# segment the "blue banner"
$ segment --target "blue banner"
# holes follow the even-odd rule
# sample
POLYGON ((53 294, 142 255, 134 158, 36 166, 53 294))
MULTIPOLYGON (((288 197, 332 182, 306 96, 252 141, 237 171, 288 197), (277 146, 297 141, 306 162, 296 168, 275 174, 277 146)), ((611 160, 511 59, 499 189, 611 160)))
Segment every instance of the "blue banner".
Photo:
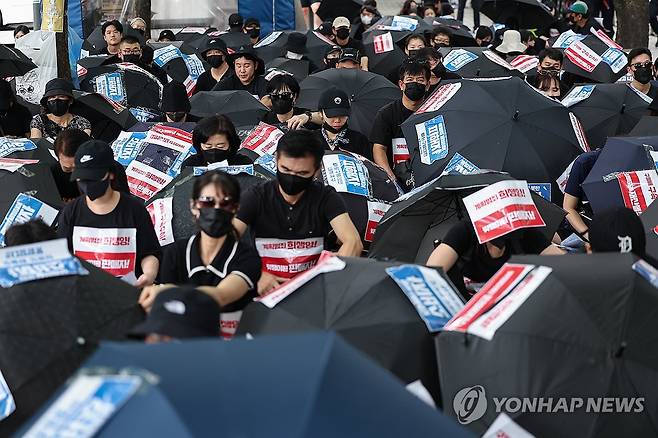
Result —
POLYGON ((447 132, 443 115, 439 115, 415 126, 417 134, 421 163, 429 165, 444 158, 448 155, 449 148, 447 132))
POLYGON ((26 139, 13 139, 5 137, 0 137, 0 158, 5 157, 15 152, 26 151, 33 150, 37 148, 36 144, 30 140, 26 139))
POLYGON ((13 397, 7 384, 1 372, 0 373, 0 421, 6 418, 15 411, 16 406, 13 397))
POLYGON ((551 183, 528 183, 528 187, 533 191, 541 196, 545 199, 550 202, 551 200, 551 183))
POLYGON ((140 151, 148 132, 122 132, 116 140, 111 145, 114 154, 115 160, 125 167, 126 167, 136 158, 140 151))
POLYGON ((0 225, 0 246, 4 246, 5 234, 8 228, 15 224, 27 222, 34 219, 41 218, 46 224, 51 225, 54 221, 58 213, 58 211, 39 200, 26 194, 20 193, 15 199, 5 217, 0 225))
POLYGON ((459 153, 455 153, 446 166, 441 175, 456 175, 454 174, 465 175, 474 174, 480 170, 476 165, 471 162, 459 153))
POLYGON ((443 63, 447 70, 453 72, 457 71, 469 63, 479 58, 477 54, 463 49, 455 49, 445 56, 443 63))
POLYGON ((172 60, 174 59, 183 57, 183 55, 179 48, 172 45, 164 47, 155 50, 154 54, 153 63, 160 67, 162 67, 172 60))
POLYGON ((274 156, 270 154, 264 154, 257 159, 254 164, 262 166, 265 169, 269 171, 276 175, 277 169, 276 161, 274 156))
POLYGON ((457 291, 434 269, 415 265, 400 265, 402 266, 391 267, 386 269, 387 274, 394 280, 411 302, 431 333, 440 331, 443 327, 464 305, 457 291))

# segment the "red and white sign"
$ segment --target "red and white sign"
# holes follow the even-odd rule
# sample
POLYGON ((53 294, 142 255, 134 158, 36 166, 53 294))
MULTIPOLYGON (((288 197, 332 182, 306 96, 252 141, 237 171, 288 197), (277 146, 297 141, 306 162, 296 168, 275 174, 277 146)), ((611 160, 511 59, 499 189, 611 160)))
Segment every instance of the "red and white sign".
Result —
POLYGON ((167 197, 168 198, 157 199, 146 207, 150 215, 158 239, 161 246, 164 246, 174 242, 174 238, 172 226, 173 214, 173 198, 167 197))
POLYGON ((243 141, 240 147, 251 150, 262 156, 266 154, 274 155, 275 154, 279 139, 283 136, 283 132, 276 127, 260 122, 243 141))
POLYGON ((467 332, 472 324, 482 315, 490 309, 513 289, 535 266, 522 264, 511 264, 507 263, 481 288, 479 292, 472 297, 461 310, 454 315, 443 328, 444 331, 456 331, 467 332))
POLYGON ((569 115, 572 126, 579 145, 584 152, 588 152, 591 150, 585 133, 583 128, 581 124, 576 115, 570 112, 569 115))
POLYGON ((392 205, 385 203, 376 201, 372 201, 368 200, 368 219, 364 239, 367 242, 373 242, 375 232, 378 225, 390 207, 392 205))
POLYGON ((174 179, 170 176, 134 159, 126 169, 126 174, 128 182, 130 193, 146 201, 148 201, 174 179))
POLYGON ((574 159, 567 167, 556 181, 558 187, 562 193, 565 193, 566 187, 571 170, 574 163, 576 159, 574 159))
POLYGON ((463 201, 475 230, 478 240, 481 244, 505 235, 519 229, 546 226, 532 198, 530 190, 526 181, 511 180, 498 182, 480 190, 464 198, 463 201))
POLYGON ((259 301, 271 309, 296 290, 320 274, 337 271, 344 269, 347 264, 332 253, 327 251, 323 251, 321 256, 318 261, 317 265, 291 280, 281 285, 265 295, 255 299, 255 301, 259 301))
POLYGON ((564 52, 567 57, 574 65, 587 72, 591 73, 601 61, 602 59, 597 53, 586 45, 581 41, 575 41, 564 52))
POLYGON ((592 26, 589 31, 596 36, 604 43, 609 47, 614 48, 621 50, 623 50, 623 47, 610 38, 604 31, 600 29, 596 31, 592 26))
POLYGON ((491 61, 509 70, 513 70, 514 68, 513 66, 504 59, 499 56, 495 53, 490 50, 486 50, 482 52, 490 61, 491 61))
POLYGON ((134 272, 136 261, 136 228, 97 228, 74 226, 72 241, 74 255, 83 259, 116 277, 121 277, 128 281, 136 281, 134 272))
POLYGON ((531 70, 539 65, 539 61, 537 57, 528 55, 520 55, 511 60, 510 65, 521 72, 525 73, 531 70))
POLYGON ((158 124, 149 130, 147 135, 144 141, 150 143, 172 148, 180 152, 186 151, 192 144, 193 134, 178 128, 165 126, 165 125, 158 124))
POLYGON ((639 215, 658 197, 658 173, 654 170, 646 170, 642 171, 624 172, 617 175, 617 177, 625 206, 633 210, 639 215))
POLYGON ((392 138, 392 144, 393 160, 394 164, 398 164, 398 163, 407 161, 410 157, 408 147, 405 138, 392 138))
POLYGON ((394 46, 392 37, 390 32, 383 33, 385 34, 378 35, 373 38, 373 42, 374 52, 378 54, 389 52, 394 50, 394 46))
POLYGON ((31 159, 20 159, 4 158, 0 158, 0 170, 8 171, 13 173, 14 172, 25 165, 31 164, 35 164, 39 162, 39 160, 31 159))
POLYGON ((256 238, 255 240, 257 252, 259 253, 262 263, 262 270, 278 277, 287 278, 292 278, 301 273, 313 267, 317 262, 324 248, 324 237, 314 237, 316 238, 296 239, 256 238))
POLYGON ((220 335, 223 339, 228 340, 233 338, 237 330, 243 311, 237 311, 233 312, 220 312, 220 335))
POLYGON ((418 114, 437 111, 457 93, 461 87, 462 83, 452 83, 443 85, 436 89, 432 94, 421 106, 416 112, 418 114))

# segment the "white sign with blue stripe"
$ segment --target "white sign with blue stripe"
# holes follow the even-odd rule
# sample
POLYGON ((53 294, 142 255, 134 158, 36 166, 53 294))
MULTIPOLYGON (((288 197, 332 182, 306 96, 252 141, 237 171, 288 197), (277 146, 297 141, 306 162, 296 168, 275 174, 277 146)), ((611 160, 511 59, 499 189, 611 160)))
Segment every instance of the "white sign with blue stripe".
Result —
POLYGON ((477 59, 478 59, 478 55, 472 52, 468 51, 464 49, 454 49, 443 59, 443 63, 447 70, 453 72, 457 71, 469 63, 477 59))
POLYGON ((339 154, 333 154, 331 155, 325 155, 322 160, 323 174, 326 184, 330 185, 335 188, 337 192, 350 193, 367 197, 371 197, 371 190, 368 170, 364 164, 357 158, 350 156, 339 154))
POLYGON ((5 233, 10 226, 40 218, 47 224, 52 225, 59 211, 35 198, 25 194, 20 193, 15 199, 5 217, 0 225, 0 246, 4 246, 5 233))
POLYGON ((241 174, 255 175, 254 166, 252 165, 227 165, 229 166, 201 167, 193 167, 193 176, 199 176, 209 171, 221 171, 233 175, 241 174))
POLYGON ((468 175, 476 173, 481 169, 470 161, 459 153, 455 153, 446 166, 441 175, 468 175))
POLYGON ((528 187, 533 191, 538 194, 545 199, 550 202, 551 200, 551 183, 528 183, 528 187))
POLYGON ((443 115, 439 115, 415 126, 418 139, 418 144, 420 155, 420 159, 423 164, 431 165, 433 163, 444 158, 448 155, 449 146, 448 141, 448 136, 443 115))
POLYGON ((14 399, 7 384, 0 370, 0 421, 6 418, 14 412, 16 407, 14 399))
POLYGON ((0 158, 5 157, 15 152, 26 151, 33 150, 37 148, 36 144, 31 141, 27 139, 13 139, 5 137, 0 137, 0 158))
POLYGON ((124 132, 126 131, 120 133, 116 140, 111 145, 114 155, 115 160, 125 167, 127 167, 137 156, 141 150, 142 146, 147 135, 147 132, 124 132))

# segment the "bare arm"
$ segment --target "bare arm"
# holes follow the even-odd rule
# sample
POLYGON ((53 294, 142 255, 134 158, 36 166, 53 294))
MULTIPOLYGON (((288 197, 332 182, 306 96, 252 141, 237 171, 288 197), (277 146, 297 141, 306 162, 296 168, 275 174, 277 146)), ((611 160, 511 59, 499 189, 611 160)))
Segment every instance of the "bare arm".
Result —
POLYGON ((563 203, 563 208, 567 213, 567 219, 571 226, 579 233, 583 234, 587 232, 588 228, 577 210, 580 200, 580 199, 569 194, 565 193, 563 203))
POLYGON ((40 129, 35 128, 31 128, 29 137, 32 139, 39 139, 43 137, 43 135, 40 129))
POLYGON ((143 274, 138 278, 135 284, 136 287, 141 288, 152 285, 154 282, 158 272, 159 266, 159 260, 154 255, 150 255, 145 257, 141 260, 141 266, 143 274))
POLYGON ((87 135, 91 136, 91 129, 84 129, 84 131, 87 135))
POLYGON ((442 243, 436 248, 434 250, 428 259, 426 265, 430 266, 443 268, 444 272, 448 272, 454 266, 457 261, 459 257, 457 253, 453 248, 446 244, 442 243))
POLYGON ((201 286, 196 288, 210 295, 218 302, 220 306, 225 306, 234 302, 240 299, 248 292, 251 287, 241 276, 232 273, 227 276, 215 287, 209 286, 201 286))
POLYGON ((368 71, 368 58, 367 56, 363 56, 361 59, 361 65, 360 63, 361 69, 361 70, 366 71, 368 71))
POLYGON ((541 255, 562 255, 566 254, 566 252, 554 245, 550 245, 539 254, 541 255))
POLYGON ((395 179, 394 173, 390 166, 388 161, 387 150, 386 146, 378 143, 373 143, 373 158, 376 164, 383 168, 386 172, 391 178, 395 179))
POLYGON ((359 234, 351 219, 347 213, 343 213, 331 220, 330 223, 338 239, 342 244, 338 251, 338 255, 348 257, 360 257, 363 247, 359 234))

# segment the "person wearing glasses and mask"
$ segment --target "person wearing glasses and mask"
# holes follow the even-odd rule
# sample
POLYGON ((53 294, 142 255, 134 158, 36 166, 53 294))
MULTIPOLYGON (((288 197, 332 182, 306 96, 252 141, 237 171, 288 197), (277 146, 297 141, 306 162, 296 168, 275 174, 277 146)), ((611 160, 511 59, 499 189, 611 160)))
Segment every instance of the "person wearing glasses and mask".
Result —
POLYGON ((256 44, 260 39, 261 27, 259 19, 253 18, 247 18, 244 23, 243 29, 244 33, 248 35, 250 39, 252 45, 256 44))
POLYGON ((442 62, 442 54, 434 47, 428 47, 419 50, 416 56, 417 62, 426 62, 431 71, 430 82, 430 86, 427 94, 429 95, 445 80, 458 80, 462 77, 456 73, 448 71, 442 62))
POLYGON ((195 94, 201 91, 211 91, 217 83, 230 73, 229 65, 227 61, 228 50, 224 41, 219 38, 214 38, 209 40, 201 54, 211 68, 200 75, 197 81, 194 92, 195 94))
POLYGON ((183 162, 182 167, 204 167, 217 162, 227 161, 229 165, 252 164, 248 157, 236 153, 240 145, 240 139, 231 120, 226 115, 214 115, 209 117, 204 118, 199 121, 193 131, 192 143, 197 153, 189 157, 183 162))
POLYGON ((30 126, 30 137, 33 139, 47 138, 53 141, 62 130, 77 128, 84 131, 86 134, 91 135, 91 124, 86 118, 70 113, 70 108, 74 100, 72 83, 64 79, 55 78, 49 81, 46 85, 44 95, 40 101, 41 107, 41 113, 33 117, 30 126))
POLYGON ((653 65, 651 52, 646 48, 635 48, 630 51, 627 56, 629 64, 627 68, 629 73, 633 75, 633 80, 630 84, 634 89, 646 95, 651 99, 656 99, 658 96, 658 87, 651 83, 653 76, 653 65))
POLYGON ((168 81, 166 72, 158 66, 154 64, 148 65, 142 61, 143 51, 139 41, 136 37, 128 35, 122 38, 119 47, 119 51, 115 56, 111 56, 103 62, 103 65, 107 65, 121 63, 131 63, 150 73, 158 79, 162 85, 166 85, 168 81))
MULTIPOLYGON (((288 130, 288 121, 294 116, 309 113, 304 109, 295 106, 295 104, 300 92, 300 87, 298 82, 293 76, 286 74, 280 74, 273 77, 267 84, 267 91, 273 106, 270 111, 263 116, 262 121, 270 125, 276 126, 285 131, 288 130)), ((311 122, 304 125, 308 129, 317 129, 318 126, 311 122)))
POLYGON ((240 311, 256 297, 256 286, 261 274, 261 260, 253 245, 239 236, 232 223, 240 204, 240 187, 236 178, 223 172, 214 172, 210 171, 195 179, 190 202, 190 208, 198 228, 198 232, 189 238, 177 240, 164 248, 159 278, 161 285, 144 288, 139 301, 146 309, 150 308, 156 295, 174 285, 194 286, 213 297, 220 306, 223 313, 240 311))

